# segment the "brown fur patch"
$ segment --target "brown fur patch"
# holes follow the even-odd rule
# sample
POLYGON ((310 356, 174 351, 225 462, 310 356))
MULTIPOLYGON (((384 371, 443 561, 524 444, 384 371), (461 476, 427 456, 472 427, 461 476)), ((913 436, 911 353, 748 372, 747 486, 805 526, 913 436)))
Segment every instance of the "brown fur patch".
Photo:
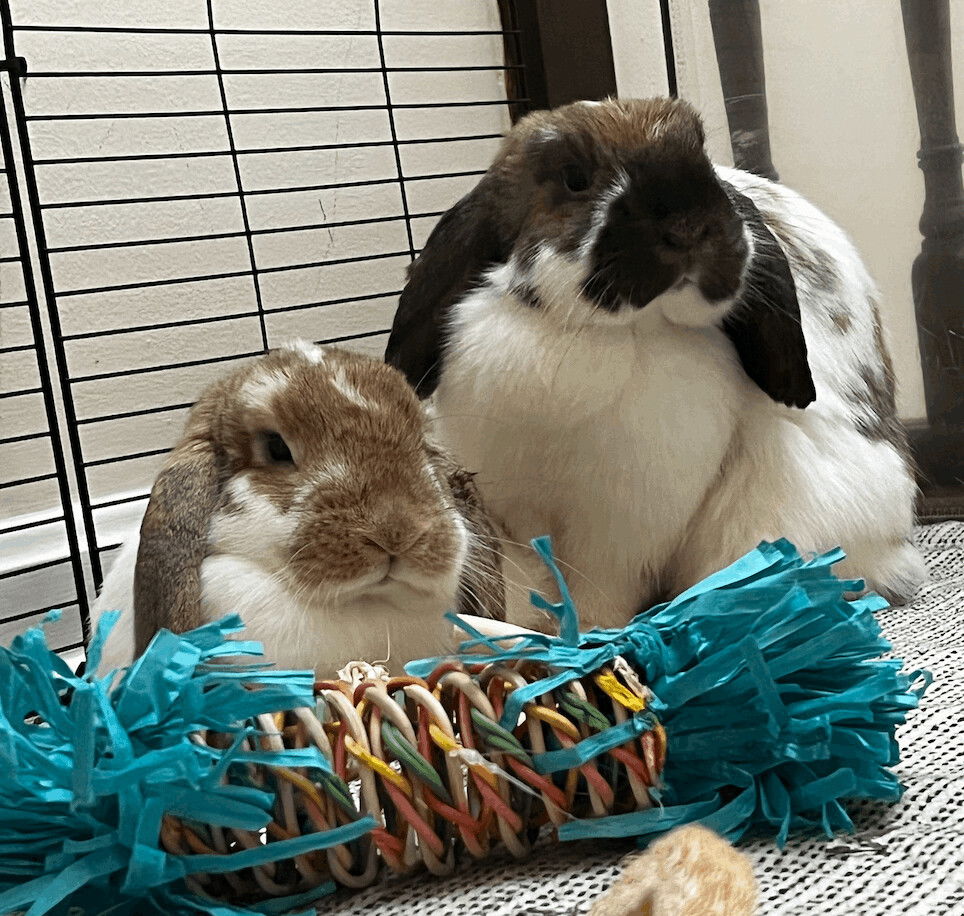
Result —
POLYGON ((790 265, 797 284, 828 296, 836 296, 839 292, 842 282, 835 266, 835 259, 822 248, 807 244, 793 225, 787 225, 779 216, 778 208, 768 211, 766 219, 768 227, 778 239, 790 265))
POLYGON ((610 99, 594 106, 578 102, 552 109, 534 112, 519 122, 510 134, 496 163, 504 162, 547 132, 565 134, 575 154, 594 155, 600 150, 613 157, 635 153, 647 142, 669 142, 683 151, 698 153, 702 151, 705 138, 699 115, 693 107, 684 101, 658 97, 647 99, 610 99))
POLYGON ((843 311, 832 311, 830 314, 830 319, 835 328, 842 334, 848 333, 852 325, 852 320, 849 314, 843 311))
POLYGON ((505 588, 502 574, 498 541, 499 532, 494 520, 484 508, 472 474, 460 467, 442 450, 430 447, 434 462, 443 476, 471 536, 470 554, 463 573, 459 592, 458 613, 505 620, 505 588))
POLYGON ((868 439, 888 442, 899 452, 913 471, 914 463, 905 428, 897 416, 896 405, 896 384, 892 361, 884 339, 877 304, 871 299, 868 304, 873 314, 874 349, 880 356, 880 366, 862 365, 859 371, 862 386, 854 393, 856 410, 855 421, 858 431, 868 439))

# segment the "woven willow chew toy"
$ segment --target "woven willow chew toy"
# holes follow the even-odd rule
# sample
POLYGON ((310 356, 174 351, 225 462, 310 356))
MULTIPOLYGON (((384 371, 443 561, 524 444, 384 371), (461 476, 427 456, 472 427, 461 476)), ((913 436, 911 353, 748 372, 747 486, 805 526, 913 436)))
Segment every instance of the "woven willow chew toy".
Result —
MULTIPOLYGON (((769 830, 782 843, 790 830, 851 828, 842 798, 898 798, 902 789, 890 768, 899 759, 894 730, 927 687, 880 655, 889 648, 872 616, 881 598, 843 599, 860 584, 837 580, 828 570, 841 551, 804 561, 787 542, 765 545, 671 601, 639 616, 623 629, 579 633, 575 611, 545 539, 533 543, 557 578, 563 600, 557 606, 534 600, 559 619, 559 636, 488 637, 461 621, 470 638, 456 658, 411 663, 406 678, 314 683, 310 673, 275 671, 263 664, 223 664, 225 657, 258 653, 255 645, 228 639, 241 628, 237 617, 179 636, 163 631, 123 676, 73 675, 34 629, 0 652, 0 913, 23 908, 32 916, 74 906, 88 913, 276 913, 311 902, 340 885, 364 887, 386 870, 444 873, 500 844, 522 857, 539 827, 550 824, 560 840, 605 836, 645 837, 697 819, 732 838, 751 828, 769 830)), ((95 673, 109 620, 88 649, 89 670, 95 673)))
MULTIPOLYGON (((649 790, 657 784, 665 753, 665 736, 652 715, 632 716, 645 709, 647 697, 606 668, 527 703, 518 737, 498 723, 510 694, 546 673, 539 665, 526 672, 495 665, 470 671, 460 664, 445 664, 425 680, 413 677, 364 682, 353 690, 344 682, 318 682, 316 710, 301 708, 256 720, 260 734, 245 741, 245 751, 282 752, 288 749, 317 748, 331 767, 314 775, 298 767, 248 765, 245 776, 251 783, 276 793, 267 842, 320 833, 372 819, 375 826, 359 841, 248 870, 247 875, 196 876, 188 882, 193 891, 220 898, 247 899, 305 893, 332 879, 355 889, 375 883, 383 866, 400 875, 422 866, 437 876, 454 871, 457 850, 482 859, 498 841, 519 858, 527 853, 533 831, 548 823, 559 826, 575 815, 598 816, 652 807, 649 790), (579 764, 577 745, 594 735, 608 750, 579 764), (557 769, 545 747, 553 738, 560 747, 557 769), (360 781, 356 798, 349 789, 352 778, 360 781), (630 723, 630 729, 613 728, 612 721, 630 723)), ((260 846, 259 832, 217 829, 168 816, 162 824, 162 844, 170 853, 215 855, 260 846)), ((229 748, 231 736, 209 733, 200 738, 209 746, 229 748)))

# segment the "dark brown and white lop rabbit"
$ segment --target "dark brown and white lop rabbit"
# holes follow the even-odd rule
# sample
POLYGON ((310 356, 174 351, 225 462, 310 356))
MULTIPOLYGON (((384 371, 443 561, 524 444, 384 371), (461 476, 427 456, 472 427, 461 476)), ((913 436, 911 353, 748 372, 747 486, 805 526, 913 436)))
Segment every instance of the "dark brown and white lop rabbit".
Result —
MULTIPOLYGON (((433 394, 441 435, 476 478, 490 511, 518 543, 548 532, 561 559, 577 569, 570 582, 586 623, 619 625, 646 603, 681 590, 766 540, 787 537, 805 552, 843 545, 849 557, 840 574, 857 574, 894 602, 910 598, 924 575, 921 560, 911 540, 916 490, 902 428, 895 415, 893 374, 881 333, 874 287, 852 244, 839 227, 790 189, 744 172, 712 165, 704 150, 704 133, 698 114, 681 100, 653 99, 580 103, 527 116, 513 128, 480 184, 443 216, 410 273, 389 341, 387 360, 404 371, 423 398, 433 394)), ((511 603, 510 620, 539 626, 522 593, 511 603)), ((517 547, 513 561, 528 566, 530 582, 549 588, 524 547, 517 547)))
POLYGON ((494 541, 470 479, 428 437, 423 408, 400 372, 375 359, 339 349, 297 344, 272 352, 225 377, 206 390, 191 411, 183 435, 156 479, 139 533, 126 544, 115 561, 94 608, 95 617, 112 608, 124 612, 107 644, 103 670, 128 664, 162 626, 180 632, 232 613, 240 613, 247 627, 242 638, 263 642, 267 658, 283 667, 312 668, 327 678, 348 662, 389 658, 392 672, 411 659, 453 650, 453 627, 442 618, 447 610, 501 617, 502 587, 494 541))

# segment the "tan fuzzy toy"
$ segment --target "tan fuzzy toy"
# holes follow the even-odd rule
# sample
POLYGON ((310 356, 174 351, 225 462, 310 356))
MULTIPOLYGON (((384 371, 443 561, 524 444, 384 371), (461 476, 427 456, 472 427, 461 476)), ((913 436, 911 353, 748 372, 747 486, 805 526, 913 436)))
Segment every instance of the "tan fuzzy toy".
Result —
POLYGON ((758 892, 750 860, 715 833, 700 825, 689 825, 673 831, 657 840, 644 852, 629 861, 619 879, 593 906, 589 916, 751 916, 756 912, 758 892))

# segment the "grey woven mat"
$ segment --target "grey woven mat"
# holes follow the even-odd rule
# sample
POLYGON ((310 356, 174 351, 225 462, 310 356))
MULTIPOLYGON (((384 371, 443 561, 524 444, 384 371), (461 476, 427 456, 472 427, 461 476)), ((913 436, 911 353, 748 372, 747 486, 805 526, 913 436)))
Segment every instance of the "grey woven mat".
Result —
MULTIPOLYGON (((904 758, 898 769, 908 792, 897 805, 860 804, 853 811, 857 834, 837 839, 791 842, 782 852, 764 841, 742 847, 753 857, 761 887, 761 916, 877 916, 890 913, 911 916, 964 916, 964 597, 964 523, 950 522, 918 529, 918 538, 932 576, 911 606, 881 612, 883 628, 910 669, 926 667, 936 679, 918 709, 899 733, 904 758)), ((523 863, 505 859, 469 867, 449 879, 421 878, 389 881, 370 890, 329 900, 319 912, 340 916, 575 916, 586 912, 594 899, 611 884, 630 845, 604 842, 565 845, 545 844, 523 863)))

